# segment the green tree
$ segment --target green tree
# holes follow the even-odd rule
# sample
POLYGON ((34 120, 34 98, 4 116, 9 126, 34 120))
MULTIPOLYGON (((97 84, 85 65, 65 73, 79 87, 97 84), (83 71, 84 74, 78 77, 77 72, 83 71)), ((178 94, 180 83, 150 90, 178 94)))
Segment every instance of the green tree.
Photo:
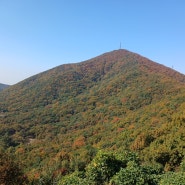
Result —
POLYGON ((87 178, 91 185, 92 184, 97 185, 102 184, 108 182, 113 175, 120 170, 120 168, 125 166, 126 165, 125 161, 120 161, 122 160, 117 159, 113 153, 108 153, 100 151, 99 151, 95 157, 92 161, 87 167, 86 170, 86 174, 87 178))

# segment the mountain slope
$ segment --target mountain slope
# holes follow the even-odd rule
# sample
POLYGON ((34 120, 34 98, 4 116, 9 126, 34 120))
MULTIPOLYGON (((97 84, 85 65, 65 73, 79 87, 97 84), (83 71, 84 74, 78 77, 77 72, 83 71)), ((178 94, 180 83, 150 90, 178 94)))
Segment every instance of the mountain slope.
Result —
POLYGON ((77 161, 82 165, 88 162, 93 154, 95 149, 106 149, 120 151, 124 149, 130 149, 139 152, 144 161, 153 161, 160 162, 164 167, 167 163, 170 169, 177 168, 182 161, 185 152, 184 150, 185 130, 184 126, 185 120, 185 76, 169 68, 151 61, 137 54, 124 50, 113 51, 83 62, 75 64, 62 65, 27 79, 7 89, 0 93, 0 132, 2 136, 1 143, 4 148, 15 147, 15 154, 22 158, 29 170, 34 165, 36 170, 40 165, 44 166, 49 163, 53 163, 53 159, 62 159, 61 165, 65 162, 69 169, 71 164, 74 167, 77 161), (164 152, 168 157, 164 160, 162 157, 164 152), (177 158, 176 162, 172 162, 173 158, 177 158), (34 157, 30 162, 30 156, 34 157))

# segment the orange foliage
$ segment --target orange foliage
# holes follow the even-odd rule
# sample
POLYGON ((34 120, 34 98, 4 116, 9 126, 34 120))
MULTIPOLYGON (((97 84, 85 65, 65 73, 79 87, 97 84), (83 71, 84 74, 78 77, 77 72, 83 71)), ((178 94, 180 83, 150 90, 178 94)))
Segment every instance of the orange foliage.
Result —
POLYGON ((74 149, 75 148, 78 148, 84 146, 85 144, 85 137, 81 136, 75 140, 73 144, 74 149))

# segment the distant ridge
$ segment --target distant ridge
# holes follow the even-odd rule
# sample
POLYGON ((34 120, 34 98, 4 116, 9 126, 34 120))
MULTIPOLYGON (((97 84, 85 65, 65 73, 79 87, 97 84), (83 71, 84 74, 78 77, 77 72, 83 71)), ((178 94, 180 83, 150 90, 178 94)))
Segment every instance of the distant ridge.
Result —
POLYGON ((0 91, 8 87, 9 87, 9 85, 0 83, 0 91))

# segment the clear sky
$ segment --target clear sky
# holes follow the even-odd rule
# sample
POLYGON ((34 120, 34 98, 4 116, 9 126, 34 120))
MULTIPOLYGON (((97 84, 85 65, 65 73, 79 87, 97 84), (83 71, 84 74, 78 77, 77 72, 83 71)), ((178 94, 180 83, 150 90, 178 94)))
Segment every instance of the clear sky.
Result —
POLYGON ((11 85, 35 74, 65 63, 74 63, 86 60, 106 52, 118 49, 121 41, 123 48, 142 55, 154 61, 165 65, 185 74, 185 0, 0 0, 0 83, 10 84, 11 85))

